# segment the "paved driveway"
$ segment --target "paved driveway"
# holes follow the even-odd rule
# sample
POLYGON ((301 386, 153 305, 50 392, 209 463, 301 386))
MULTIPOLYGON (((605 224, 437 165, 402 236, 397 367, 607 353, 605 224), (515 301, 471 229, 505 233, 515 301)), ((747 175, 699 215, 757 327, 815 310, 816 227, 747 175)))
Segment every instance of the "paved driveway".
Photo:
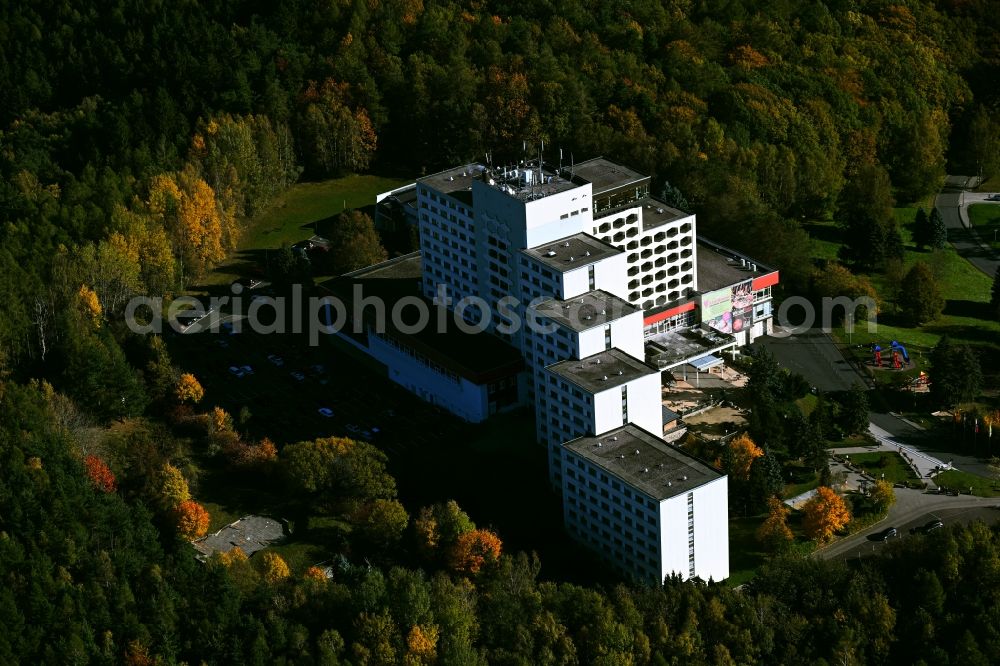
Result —
POLYGON ((768 350, 782 366, 803 376, 811 385, 828 392, 849 390, 856 382, 864 386, 866 382, 853 365, 845 359, 830 336, 819 329, 813 328, 800 334, 783 337, 768 336, 754 342, 753 347, 762 347, 768 350))
POLYGON ((972 229, 967 216, 967 206, 971 203, 986 203, 987 193, 974 193, 965 191, 972 184, 967 176, 947 176, 944 188, 936 197, 935 205, 940 211, 947 227, 949 240, 959 254, 992 278, 1000 264, 1000 259, 989 247, 982 245, 978 236, 972 229))
POLYGON ((909 528, 923 525, 935 518, 942 520, 946 525, 957 522, 966 523, 975 520, 983 520, 990 523, 1000 521, 1000 510, 997 498, 983 498, 967 496, 952 497, 926 493, 918 490, 896 489, 897 502, 890 510, 886 519, 858 533, 851 535, 815 552, 813 556, 823 559, 845 559, 868 556, 878 552, 886 544, 875 536, 891 525, 897 528, 901 538, 912 538, 909 534, 909 528))

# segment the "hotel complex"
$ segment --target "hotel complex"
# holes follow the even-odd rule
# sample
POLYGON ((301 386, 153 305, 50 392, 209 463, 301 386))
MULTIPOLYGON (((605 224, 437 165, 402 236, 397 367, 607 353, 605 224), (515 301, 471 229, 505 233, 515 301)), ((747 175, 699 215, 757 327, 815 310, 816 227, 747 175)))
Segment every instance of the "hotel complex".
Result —
POLYGON ((663 440, 662 373, 691 365, 696 373, 722 363, 719 354, 771 332, 771 289, 778 281, 777 273, 740 254, 697 237, 695 216, 675 209, 649 195, 650 178, 600 157, 568 168, 533 160, 503 167, 468 164, 419 179, 414 184, 378 196, 377 221, 381 224, 414 224, 419 230, 419 252, 337 278, 330 288, 347 299, 358 292, 395 300, 418 294, 454 315, 447 331, 422 332, 390 323, 380 329, 367 320, 357 333, 341 332, 343 337, 386 365, 390 378, 427 400, 475 423, 517 405, 534 405, 537 441, 548 450, 549 478, 562 497, 568 533, 627 574, 656 581, 670 575, 719 580, 728 577, 727 479, 724 474, 663 440), (460 324, 477 325, 488 332, 476 335, 460 332, 460 324))

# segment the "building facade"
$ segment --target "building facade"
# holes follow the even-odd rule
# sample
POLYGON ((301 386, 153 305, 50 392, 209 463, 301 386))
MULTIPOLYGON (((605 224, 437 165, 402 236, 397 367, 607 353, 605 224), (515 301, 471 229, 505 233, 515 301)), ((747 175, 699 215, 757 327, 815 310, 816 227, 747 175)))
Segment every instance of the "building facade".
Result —
MULTIPOLYGON (((416 220, 420 238, 419 294, 516 350, 524 363, 516 385, 517 401, 535 407, 537 440, 547 448, 550 482, 563 496, 567 527, 577 539, 623 565, 623 571, 645 578, 675 574, 720 580, 728 575, 726 476, 664 443, 660 372, 744 343, 770 331, 770 293, 778 274, 697 236, 695 216, 673 208, 649 194, 650 178, 599 157, 567 168, 530 160, 507 166, 468 164, 428 176, 381 198, 387 215, 416 220), (652 489, 648 476, 580 453, 596 441, 606 450, 609 433, 648 455, 661 470, 685 468, 684 481, 652 489), (609 479, 596 495, 575 482, 583 468, 585 475, 609 479), (612 508, 609 497, 617 497, 622 509, 612 508), (642 523, 636 518, 642 501, 642 523)), ((427 399, 428 384, 406 376, 421 371, 410 363, 396 363, 388 375, 427 399)), ((459 385, 461 400, 452 400, 467 406, 470 395, 459 385)), ((370 347, 387 358, 379 340, 370 347)))

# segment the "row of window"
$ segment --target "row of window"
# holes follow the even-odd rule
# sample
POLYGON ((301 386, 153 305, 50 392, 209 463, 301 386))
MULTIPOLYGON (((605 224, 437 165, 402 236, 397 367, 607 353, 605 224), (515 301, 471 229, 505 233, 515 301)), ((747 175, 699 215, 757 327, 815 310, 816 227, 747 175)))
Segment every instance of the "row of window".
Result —
POLYGON ((434 372, 447 378, 456 383, 460 382, 459 375, 447 369, 431 360, 427 357, 408 346, 401 343, 393 337, 378 333, 372 328, 368 328, 368 335, 377 338, 396 350, 409 356, 422 365, 434 372))

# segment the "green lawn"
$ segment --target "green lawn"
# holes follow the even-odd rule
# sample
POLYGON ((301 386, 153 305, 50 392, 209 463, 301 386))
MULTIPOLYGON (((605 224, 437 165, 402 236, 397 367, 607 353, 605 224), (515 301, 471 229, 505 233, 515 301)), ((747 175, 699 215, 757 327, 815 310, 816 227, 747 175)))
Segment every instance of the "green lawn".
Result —
POLYGON ((873 452, 871 453, 860 453, 850 454, 850 461, 862 468, 875 479, 880 479, 884 476, 885 480, 895 483, 904 483, 909 480, 917 480, 917 476, 897 452, 873 452))
POLYGON ((970 222, 976 229, 981 239, 989 244, 995 249, 1000 249, 1000 204, 972 204, 967 208, 970 222))
POLYGON ((294 185, 273 200, 269 208, 248 222, 235 255, 219 266, 201 281, 203 287, 227 283, 245 271, 247 267, 247 254, 256 250, 275 249, 301 241, 313 235, 315 224, 349 209, 374 206, 376 194, 404 185, 406 180, 373 175, 351 175, 320 182, 307 182, 294 185))
POLYGON ((403 180, 372 175, 351 175, 340 178, 319 182, 302 183, 294 185, 276 199, 269 208, 251 222, 240 244, 240 250, 270 248, 278 248, 284 243, 291 244, 313 235, 308 225, 338 214, 344 210, 374 205, 376 195, 404 184, 403 180))
POLYGON ((993 497, 1000 496, 1000 488, 993 480, 977 475, 957 470, 949 470, 934 476, 934 483, 940 487, 955 488, 966 494, 971 486, 973 495, 985 497, 993 497))
MULTIPOLYGON (((989 343, 1000 340, 1000 322, 986 317, 986 305, 989 301, 992 279, 974 267, 949 246, 943 250, 935 252, 917 250, 912 242, 912 224, 917 208, 896 208, 895 212, 906 249, 904 254, 903 269, 908 270, 917 260, 928 263, 937 277, 943 295, 947 302, 944 312, 935 320, 915 328, 891 316, 891 306, 882 310, 874 332, 869 332, 865 322, 857 322, 850 336, 841 326, 832 332, 842 342, 857 345, 867 345, 873 342, 887 343, 891 340, 897 340, 906 346, 914 358, 919 360, 921 352, 930 349, 946 334, 957 340, 976 344, 989 343)), ((806 229, 813 235, 814 257, 821 259, 835 257, 842 238, 842 231, 832 222, 806 224, 806 229)), ((868 277, 885 301, 890 288, 884 275, 876 274, 868 277)))

